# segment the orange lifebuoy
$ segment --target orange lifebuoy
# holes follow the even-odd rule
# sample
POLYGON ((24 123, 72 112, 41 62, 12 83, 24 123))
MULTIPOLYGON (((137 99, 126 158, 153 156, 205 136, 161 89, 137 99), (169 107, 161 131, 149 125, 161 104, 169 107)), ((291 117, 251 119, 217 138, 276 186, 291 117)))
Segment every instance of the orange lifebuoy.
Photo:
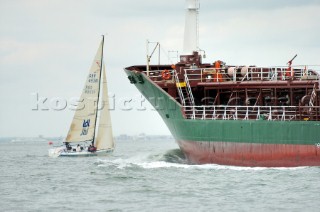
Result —
POLYGON ((167 70, 163 70, 161 74, 162 78, 165 80, 169 80, 171 77, 171 75, 169 71, 167 70))

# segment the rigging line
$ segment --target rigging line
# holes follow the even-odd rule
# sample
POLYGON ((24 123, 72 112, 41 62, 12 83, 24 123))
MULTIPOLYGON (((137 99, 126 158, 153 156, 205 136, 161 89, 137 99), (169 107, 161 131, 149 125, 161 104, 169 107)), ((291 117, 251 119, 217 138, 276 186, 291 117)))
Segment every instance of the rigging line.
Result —
POLYGON ((165 49, 164 50, 163 46, 164 45, 160 46, 161 51, 163 52, 168 59, 171 64, 175 64, 174 63, 169 56, 169 55, 165 49))
POLYGON ((159 44, 159 43, 158 41, 152 52, 150 55, 150 59, 151 58, 157 48, 159 44))

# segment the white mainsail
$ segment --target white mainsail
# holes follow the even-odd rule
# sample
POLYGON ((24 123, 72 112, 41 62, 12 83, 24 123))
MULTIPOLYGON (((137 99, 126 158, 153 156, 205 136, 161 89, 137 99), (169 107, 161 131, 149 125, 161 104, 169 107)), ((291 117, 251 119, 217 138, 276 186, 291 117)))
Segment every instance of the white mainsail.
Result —
POLYGON ((94 138, 96 118, 99 90, 101 65, 103 46, 103 40, 102 40, 95 57, 91 67, 81 96, 80 101, 71 124, 66 140, 68 142, 76 142, 93 140, 94 138))
POLYGON ((106 74, 105 67, 103 64, 103 69, 102 73, 103 77, 102 86, 102 94, 101 103, 102 107, 100 113, 99 125, 98 129, 98 133, 96 138, 95 145, 97 148, 97 150, 114 148, 114 144, 112 131, 111 118, 109 108, 108 92, 107 85, 106 74))

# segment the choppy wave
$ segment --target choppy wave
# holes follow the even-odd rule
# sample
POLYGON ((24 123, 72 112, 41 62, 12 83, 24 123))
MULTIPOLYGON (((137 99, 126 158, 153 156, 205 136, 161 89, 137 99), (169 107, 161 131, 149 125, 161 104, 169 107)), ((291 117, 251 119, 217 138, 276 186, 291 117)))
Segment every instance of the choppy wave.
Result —
POLYGON ((186 159, 184 154, 183 153, 180 149, 173 149, 168 151, 163 154, 153 155, 149 156, 150 159, 157 161, 162 161, 170 163, 185 164, 187 164, 187 159, 186 159))
POLYGON ((214 164, 207 164, 199 165, 189 164, 183 153, 178 149, 174 149, 168 151, 163 154, 147 155, 148 154, 142 155, 137 155, 132 157, 126 158, 107 159, 107 160, 100 159, 95 163, 99 166, 111 166, 120 169, 130 168, 135 167, 139 167, 145 169, 173 168, 190 169, 224 170, 245 171, 243 170, 252 171, 275 170, 288 170, 303 169, 308 167, 277 167, 273 168, 259 167, 248 167, 230 166, 214 164))

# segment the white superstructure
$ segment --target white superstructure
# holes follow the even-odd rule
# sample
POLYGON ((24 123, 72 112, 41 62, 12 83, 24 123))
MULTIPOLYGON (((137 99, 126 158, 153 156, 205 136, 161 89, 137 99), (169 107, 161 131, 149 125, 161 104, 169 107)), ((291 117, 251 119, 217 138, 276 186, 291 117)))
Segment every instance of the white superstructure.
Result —
POLYGON ((186 9, 185 26, 184 37, 183 54, 186 55, 192 55, 193 50, 194 51, 198 51, 198 18, 199 4, 200 6, 199 0, 186 0, 186 9))

